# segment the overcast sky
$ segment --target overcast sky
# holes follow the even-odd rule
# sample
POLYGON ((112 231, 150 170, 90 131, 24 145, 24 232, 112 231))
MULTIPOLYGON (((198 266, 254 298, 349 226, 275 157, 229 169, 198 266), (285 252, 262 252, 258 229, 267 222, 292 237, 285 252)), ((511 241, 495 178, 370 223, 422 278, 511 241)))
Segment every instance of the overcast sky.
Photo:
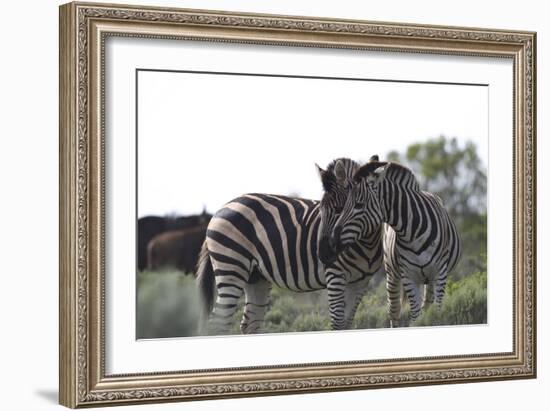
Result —
POLYGON ((296 194, 306 198, 319 199, 322 191, 314 163, 325 167, 332 159, 343 156, 363 161, 376 153, 383 157, 391 150, 404 151, 409 144, 440 136, 455 137, 461 142, 474 141, 484 165, 488 160, 488 87, 459 85, 241 76, 155 72, 140 72, 138 94, 138 216, 200 213, 204 207, 213 213, 231 199, 248 192, 258 192, 278 194, 296 194))

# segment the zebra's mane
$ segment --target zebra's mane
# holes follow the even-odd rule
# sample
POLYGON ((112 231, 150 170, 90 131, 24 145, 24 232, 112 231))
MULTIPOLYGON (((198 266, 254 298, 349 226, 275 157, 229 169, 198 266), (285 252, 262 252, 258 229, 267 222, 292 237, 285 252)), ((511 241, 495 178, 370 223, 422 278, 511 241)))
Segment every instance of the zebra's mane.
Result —
POLYGON ((400 183, 404 178, 408 181, 410 186, 417 191, 420 190, 420 186, 413 172, 408 168, 398 163, 390 162, 371 161, 358 169, 353 177, 353 181, 357 182, 370 175, 378 168, 387 165, 386 178, 390 181, 397 183, 400 183))
POLYGON ((351 178, 355 172, 359 169, 360 165, 355 161, 351 159, 343 157, 344 158, 338 158, 330 162, 328 166, 327 167, 326 171, 332 173, 333 175, 335 170, 334 170, 337 163, 340 162, 344 165, 346 171, 346 175, 347 175, 351 178))
POLYGON ((325 191, 329 191, 339 186, 338 181, 336 166, 343 166, 345 177, 348 183, 346 184, 350 184, 356 171, 359 169, 360 165, 356 162, 348 158, 337 158, 330 163, 327 167, 326 171, 322 172, 321 176, 323 185, 325 191))

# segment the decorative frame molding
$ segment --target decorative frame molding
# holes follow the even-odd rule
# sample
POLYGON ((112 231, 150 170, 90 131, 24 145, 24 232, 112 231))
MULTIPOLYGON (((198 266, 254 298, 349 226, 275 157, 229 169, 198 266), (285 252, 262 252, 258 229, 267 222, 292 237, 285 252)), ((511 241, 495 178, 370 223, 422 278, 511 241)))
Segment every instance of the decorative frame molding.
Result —
POLYGON ((157 401, 206 399, 271 394, 279 394, 480 381, 519 378, 534 378, 536 374, 536 92, 536 33, 526 32, 323 19, 314 18, 83 3, 69 3, 60 8, 60 403, 69 407, 94 406, 157 401), (494 56, 514 59, 514 240, 516 247, 514 262, 514 350, 510 353, 495 353, 484 355, 298 365, 115 376, 104 375, 104 164, 103 95, 104 40, 108 36, 182 39, 294 46, 325 47, 459 55, 494 56))

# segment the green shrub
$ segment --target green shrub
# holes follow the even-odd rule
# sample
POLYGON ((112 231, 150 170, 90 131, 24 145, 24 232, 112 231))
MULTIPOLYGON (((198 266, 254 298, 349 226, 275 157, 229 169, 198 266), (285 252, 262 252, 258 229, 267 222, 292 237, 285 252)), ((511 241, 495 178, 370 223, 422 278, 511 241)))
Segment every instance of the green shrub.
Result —
POLYGON ((328 314, 328 304, 325 290, 305 293, 297 293, 276 287, 274 287, 271 294, 270 308, 266 314, 263 331, 267 333, 282 332, 316 331, 330 329, 330 322, 328 314))
POLYGON ((487 323, 487 279, 486 272, 479 272, 472 275, 468 276, 457 282, 450 282, 447 288, 447 294, 443 301, 441 308, 434 304, 427 309, 417 320, 414 325, 432 326, 435 325, 449 325, 482 324, 487 323))
POLYGON ((177 272, 140 272, 137 279, 137 311, 136 332, 137 338, 161 338, 197 335, 199 312, 199 300, 193 276, 177 272))
POLYGON ((290 327, 289 331, 299 332, 306 331, 317 331, 330 330, 330 319, 325 315, 318 312, 308 312, 310 313, 301 314, 297 317, 295 319, 290 327))
POLYGON ((357 309, 352 326, 352 328, 358 329, 379 328, 389 327, 387 304, 386 284, 385 281, 381 281, 376 287, 369 286, 367 291, 357 309))
MULTIPOLYGON (((193 277, 176 272, 146 272, 138 274, 137 317, 137 338, 159 338, 197 335, 199 312, 200 312, 198 292, 193 277)), ((330 322, 327 294, 326 290, 304 293, 298 293, 273 286, 270 301, 270 305, 265 317, 263 332, 272 333, 330 330, 330 322)), ((478 272, 457 281, 449 280, 444 301, 440 308, 435 305, 428 308, 413 325, 420 326, 469 324, 487 323, 487 278, 485 272, 478 272)), ((384 328, 389 326, 386 286, 385 280, 371 284, 358 307, 352 326, 355 329, 384 328)), ((231 333, 238 334, 244 305, 244 297, 239 302, 239 307, 233 318, 231 333)), ((409 311, 408 303, 404 303, 402 309, 401 326, 409 325, 408 315, 409 311)))

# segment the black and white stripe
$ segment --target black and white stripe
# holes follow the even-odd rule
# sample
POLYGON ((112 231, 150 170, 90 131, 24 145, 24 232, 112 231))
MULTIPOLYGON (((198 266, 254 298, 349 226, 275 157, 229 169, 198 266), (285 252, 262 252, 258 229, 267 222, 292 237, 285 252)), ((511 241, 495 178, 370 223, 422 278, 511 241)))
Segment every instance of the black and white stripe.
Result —
POLYGON ((322 217, 331 217, 331 206, 343 207, 347 185, 358 165, 350 160, 341 159, 342 174, 334 174, 335 161, 325 170, 320 170, 325 192, 322 202, 270 194, 247 194, 232 200, 214 215, 209 224, 198 267, 198 283, 205 302, 206 313, 210 316, 209 333, 224 333, 229 331, 239 298, 245 294, 245 307, 240 329, 244 333, 254 333, 260 330, 269 302, 269 296, 272 285, 298 292, 305 292, 327 288, 332 329, 342 329, 350 326, 358 304, 372 275, 383 269, 383 257, 381 231, 352 245, 335 260, 325 264, 320 260, 318 244, 323 230, 322 217), (324 184, 330 179, 334 178, 334 184, 324 184), (215 304, 213 298, 214 287, 217 292, 215 304))
POLYGON ((344 248, 348 245, 376 230, 385 222, 388 226, 384 238, 385 265, 391 324, 395 326, 399 324, 401 308, 401 287, 403 287, 411 308, 410 318, 414 321, 419 315, 422 308, 434 302, 441 305, 444 295, 448 274, 456 265, 460 257, 461 248, 459 236, 456 227, 438 196, 421 190, 413 173, 407 168, 395 163, 371 162, 360 168, 354 178, 356 182, 351 190, 343 210, 333 230, 333 242, 344 248), (425 284, 424 294, 421 289, 425 284))

